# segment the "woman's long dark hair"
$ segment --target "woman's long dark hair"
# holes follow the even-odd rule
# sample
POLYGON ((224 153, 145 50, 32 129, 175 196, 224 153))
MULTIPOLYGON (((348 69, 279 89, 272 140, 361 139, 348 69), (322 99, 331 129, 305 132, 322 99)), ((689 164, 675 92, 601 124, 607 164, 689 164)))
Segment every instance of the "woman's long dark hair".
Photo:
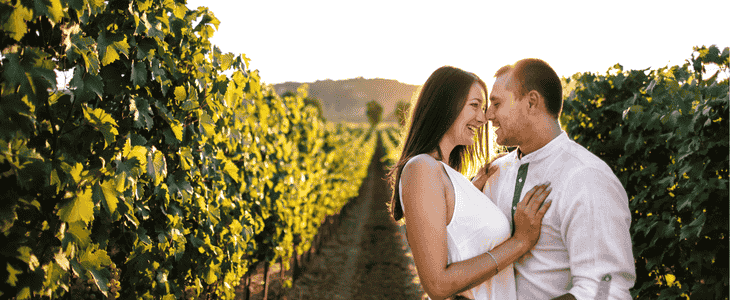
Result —
POLYGON ((457 145, 452 151, 448 160, 444 160, 439 144, 445 134, 456 120, 464 106, 471 87, 475 82, 480 84, 486 95, 487 89, 486 84, 475 74, 450 66, 443 66, 432 73, 421 89, 415 105, 411 111, 410 121, 407 130, 400 157, 396 164, 391 168, 388 174, 389 182, 393 192, 390 204, 390 213, 394 220, 399 221, 403 216, 403 210, 400 201, 399 184, 402 170, 409 159, 417 155, 437 150, 440 159, 456 170, 464 174, 473 172, 486 161, 487 152, 487 137, 486 124, 478 130, 475 143, 469 146, 457 145))

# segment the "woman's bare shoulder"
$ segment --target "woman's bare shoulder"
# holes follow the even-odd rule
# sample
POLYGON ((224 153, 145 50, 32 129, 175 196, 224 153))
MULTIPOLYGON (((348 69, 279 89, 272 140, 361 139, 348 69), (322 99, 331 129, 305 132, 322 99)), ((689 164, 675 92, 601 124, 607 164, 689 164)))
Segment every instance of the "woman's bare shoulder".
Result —
POLYGON ((422 154, 415 156, 408 161, 402 170, 401 177, 403 184, 420 186, 427 185, 436 185, 441 186, 445 181, 444 175, 445 172, 443 167, 440 162, 435 159, 431 156, 426 154, 422 154))
POLYGON ((433 174, 439 171, 441 167, 440 162, 435 159, 431 156, 427 154, 420 154, 413 157, 404 165, 403 172, 402 176, 410 175, 419 177, 419 175, 429 174, 433 174))

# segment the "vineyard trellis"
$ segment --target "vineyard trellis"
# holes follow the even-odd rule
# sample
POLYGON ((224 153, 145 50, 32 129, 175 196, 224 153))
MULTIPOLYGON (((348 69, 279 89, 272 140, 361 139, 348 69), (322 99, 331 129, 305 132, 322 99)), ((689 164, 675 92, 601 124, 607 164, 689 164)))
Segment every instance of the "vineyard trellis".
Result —
POLYGON ((2 296, 22 299, 45 297, 57 298, 118 297, 121 289, 128 298, 234 298, 234 288, 257 264, 283 260, 285 268, 294 255, 309 251, 322 224, 329 222, 356 193, 366 173, 368 160, 352 159, 350 151, 357 151, 363 159, 372 156, 376 140, 359 128, 324 124, 313 106, 305 105, 306 89, 282 98, 262 83, 257 71, 248 69, 248 57, 222 52, 208 41, 219 22, 207 8, 188 10, 183 1, 50 1, 43 2, 1 1, 2 28, 0 78, 0 183, 5 189, 0 202, 4 264, 0 270, 2 296), (73 73, 67 89, 56 89, 56 71, 73 73))

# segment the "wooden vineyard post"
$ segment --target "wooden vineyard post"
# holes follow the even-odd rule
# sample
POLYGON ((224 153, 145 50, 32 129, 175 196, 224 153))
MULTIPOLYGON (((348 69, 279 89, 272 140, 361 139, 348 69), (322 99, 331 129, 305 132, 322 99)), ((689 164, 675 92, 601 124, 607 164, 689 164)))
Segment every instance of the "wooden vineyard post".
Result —
POLYGON ((323 227, 322 225, 321 228, 321 233, 322 237, 320 241, 318 246, 317 253, 318 254, 320 253, 319 249, 324 242, 325 241, 329 238, 330 218, 330 216, 327 216, 324 221, 323 227))
POLYGON ((283 282, 285 278, 285 274, 284 263, 283 256, 281 256, 280 259, 280 279, 283 285, 283 282))
POLYGON ((299 274, 299 255, 295 246, 292 260, 293 260, 292 265, 292 284, 295 282, 299 274))
POLYGON ((313 243, 312 252, 313 254, 317 254, 319 252, 319 248, 321 240, 321 230, 316 234, 315 238, 315 242, 313 243))
POLYGON ((264 295, 263 300, 267 300, 268 296, 269 282, 269 264, 271 264, 267 261, 264 265, 264 295))
POLYGON ((245 300, 249 300, 250 294, 251 273, 251 272, 252 271, 249 271, 245 279, 245 285, 244 298, 245 300))

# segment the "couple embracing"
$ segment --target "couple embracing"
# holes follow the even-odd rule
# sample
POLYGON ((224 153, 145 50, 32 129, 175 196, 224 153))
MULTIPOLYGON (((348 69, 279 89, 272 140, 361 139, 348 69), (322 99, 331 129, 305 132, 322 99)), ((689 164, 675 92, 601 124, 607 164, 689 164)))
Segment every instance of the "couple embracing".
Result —
POLYGON ((389 175, 394 188, 390 208, 394 220, 405 220, 407 239, 411 248, 422 286, 431 299, 495 299, 631 299, 629 291, 636 278, 629 229, 631 218, 625 189, 609 167, 599 158, 569 138, 560 126, 559 118, 562 108, 562 86, 557 74, 546 62, 538 59, 523 59, 496 72, 496 80, 488 98, 486 84, 476 75, 448 65, 435 70, 423 86, 412 112, 401 156, 389 175), (499 145, 517 147, 514 151, 482 166, 486 152, 485 137, 487 120, 497 127, 496 140, 499 145), (468 168, 480 170, 471 181, 464 176, 468 168))

